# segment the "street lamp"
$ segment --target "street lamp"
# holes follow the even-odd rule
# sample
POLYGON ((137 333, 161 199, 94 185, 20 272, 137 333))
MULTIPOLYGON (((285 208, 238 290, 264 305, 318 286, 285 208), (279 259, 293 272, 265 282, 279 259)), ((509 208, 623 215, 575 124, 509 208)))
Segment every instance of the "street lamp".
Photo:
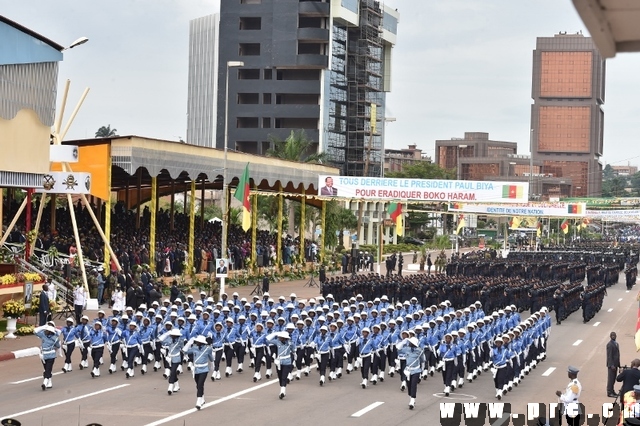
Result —
POLYGON ((457 180, 462 180, 461 166, 460 155, 460 149, 464 149, 467 148, 467 145, 458 145, 457 148, 457 180))
MULTIPOLYGON (((227 61, 226 71, 225 94, 225 118, 224 141, 223 179, 223 215, 222 230, 221 253, 221 258, 226 258, 227 246, 227 237, 229 216, 227 207, 228 201, 227 162, 228 140, 228 120, 229 98, 229 76, 230 68, 235 67, 243 67, 245 62, 239 61, 227 61)), ((225 278, 221 276, 220 281, 220 294, 224 294, 225 278)))
POLYGON ((71 49, 75 47, 83 44, 89 41, 90 40, 86 37, 80 37, 73 42, 67 47, 62 50, 63 51, 71 49))

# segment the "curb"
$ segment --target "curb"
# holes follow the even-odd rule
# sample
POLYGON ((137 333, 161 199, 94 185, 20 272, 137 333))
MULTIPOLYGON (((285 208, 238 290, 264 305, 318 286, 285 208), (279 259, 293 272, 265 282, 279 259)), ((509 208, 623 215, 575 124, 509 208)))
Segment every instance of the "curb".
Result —
POLYGON ((40 347, 30 347, 30 348, 18 350, 6 353, 0 354, 0 362, 15 359, 28 357, 32 356, 36 356, 40 354, 40 347))

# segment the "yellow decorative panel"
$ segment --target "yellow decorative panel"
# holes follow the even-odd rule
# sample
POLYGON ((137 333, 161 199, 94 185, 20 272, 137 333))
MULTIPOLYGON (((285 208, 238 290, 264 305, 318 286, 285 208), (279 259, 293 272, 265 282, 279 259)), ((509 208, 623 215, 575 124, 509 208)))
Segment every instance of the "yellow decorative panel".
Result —
POLYGON ((21 109, 11 121, 0 118, 0 149, 2 153, 0 157, 0 170, 15 172, 42 174, 49 172, 49 149, 51 128, 41 123, 36 112, 30 109, 21 109))

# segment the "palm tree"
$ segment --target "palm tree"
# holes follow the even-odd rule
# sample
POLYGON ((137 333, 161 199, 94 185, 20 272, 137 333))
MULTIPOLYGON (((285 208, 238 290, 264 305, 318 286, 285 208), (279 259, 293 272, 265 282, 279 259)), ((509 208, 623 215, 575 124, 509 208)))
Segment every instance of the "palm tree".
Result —
POLYGON ((266 151, 266 156, 292 161, 321 164, 326 162, 326 153, 311 152, 311 147, 312 143, 307 137, 303 129, 296 131, 292 130, 290 134, 284 141, 270 135, 269 140, 274 146, 266 151))
MULTIPOLYGON (((303 129, 296 131, 292 130, 289 136, 284 141, 271 135, 268 137, 273 147, 266 151, 266 156, 273 157, 285 160, 308 163, 321 164, 326 162, 327 158, 325 153, 312 152, 312 142, 307 137, 303 129)), ((294 214, 293 203, 289 203, 289 212, 288 233, 293 235, 294 229, 294 214)), ((269 202, 277 204, 277 197, 270 197, 269 202)))
POLYGON ((97 138, 105 138, 117 136, 117 129, 113 128, 114 129, 111 129, 110 124, 106 126, 102 126, 96 131, 95 136, 97 138))

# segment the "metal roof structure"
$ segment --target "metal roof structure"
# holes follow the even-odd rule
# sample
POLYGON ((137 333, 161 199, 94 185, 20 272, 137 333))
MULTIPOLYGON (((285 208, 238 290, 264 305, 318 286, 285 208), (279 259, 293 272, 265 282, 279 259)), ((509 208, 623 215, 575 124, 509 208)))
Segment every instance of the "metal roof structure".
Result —
MULTIPOLYGON (((172 192, 181 192, 195 179, 199 191, 203 185, 206 190, 222 189, 223 175, 224 151, 177 142, 129 135, 101 138, 65 141, 65 145, 89 146, 106 144, 110 146, 112 170, 111 177, 111 190, 118 192, 118 198, 123 201, 126 191, 136 191, 139 181, 141 188, 141 201, 149 200, 151 192, 151 177, 157 177, 159 195, 166 195, 172 192)), ((232 151, 227 151, 227 174, 231 188, 236 186, 245 169, 246 163, 250 164, 250 179, 259 191, 278 191, 280 185, 289 198, 295 198, 305 190, 306 196, 313 197, 318 193, 318 175, 339 175, 339 169, 330 166, 295 162, 232 151)), ((137 197, 129 197, 130 202, 128 208, 134 207, 137 197)))
POLYGON ((611 58, 620 52, 640 52, 640 3, 636 0, 573 0, 574 5, 600 52, 604 58, 611 58))

